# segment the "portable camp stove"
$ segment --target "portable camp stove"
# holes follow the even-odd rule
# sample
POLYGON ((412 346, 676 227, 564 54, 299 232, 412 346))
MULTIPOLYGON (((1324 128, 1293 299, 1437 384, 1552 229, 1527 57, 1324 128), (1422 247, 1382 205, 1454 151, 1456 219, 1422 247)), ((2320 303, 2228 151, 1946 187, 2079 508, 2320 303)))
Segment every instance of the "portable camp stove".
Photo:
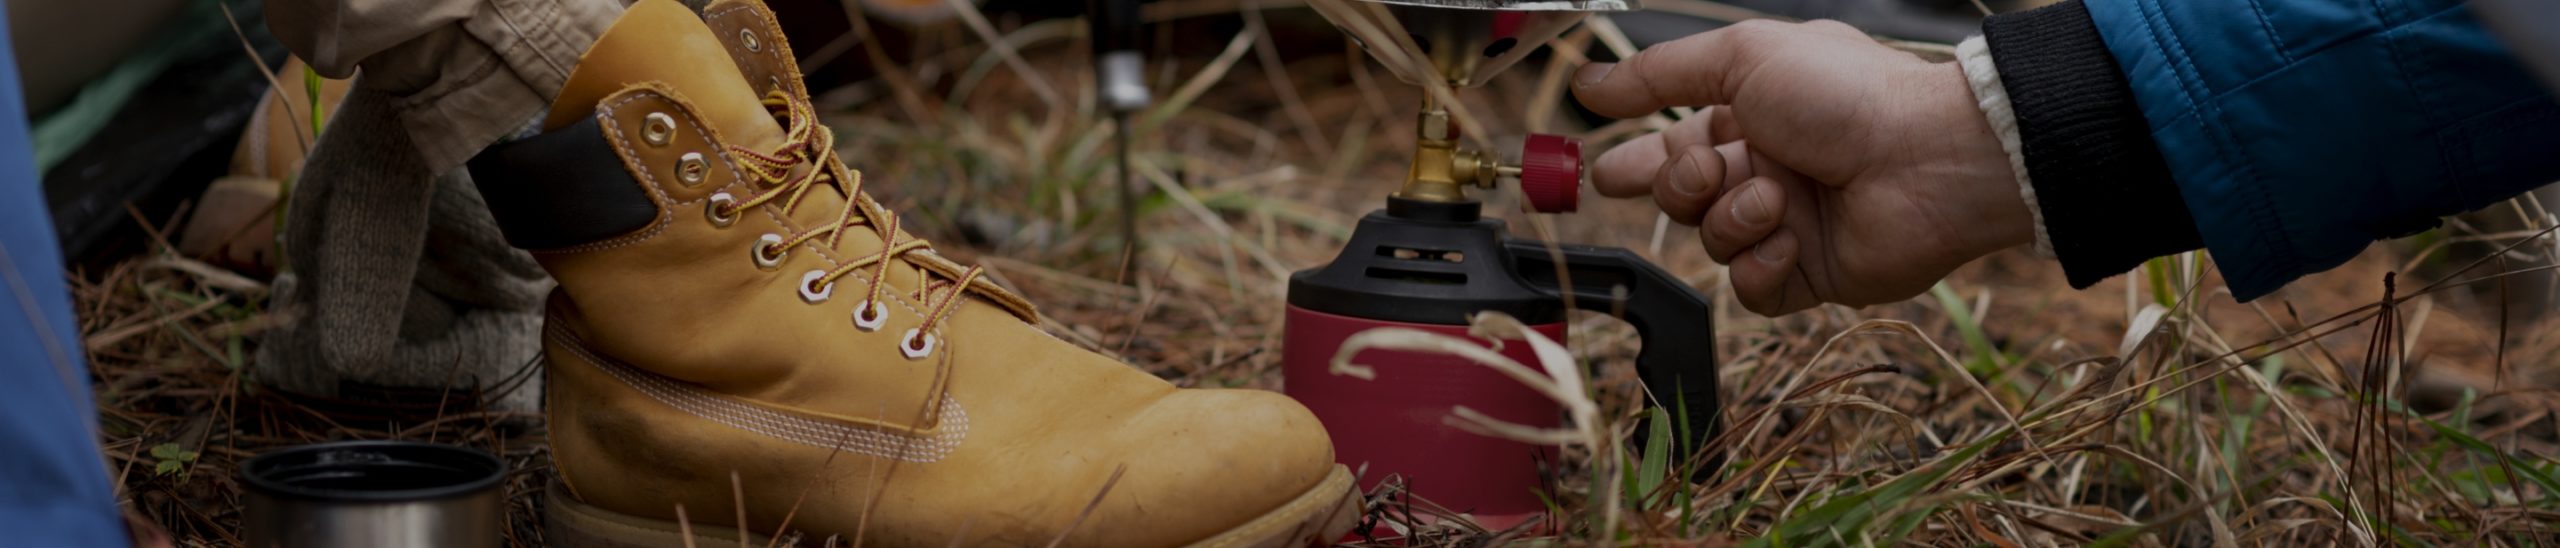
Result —
MULTIPOLYGON (((1554 244, 1508 236, 1504 222, 1485 218, 1467 189, 1495 189, 1512 180, 1536 213, 1575 211, 1584 174, 1580 142, 1553 135, 1530 135, 1514 160, 1467 144, 1450 113, 1451 90, 1480 85, 1592 13, 1634 9, 1634 0, 1530 1, 1472 0, 1315 0, 1312 5, 1405 82, 1430 88, 1417 123, 1418 144, 1408 174, 1382 210, 1366 215, 1334 262, 1290 277, 1283 357, 1286 392, 1312 409, 1331 433, 1338 460, 1360 471, 1363 489, 1399 478, 1413 496, 1500 530, 1542 515, 1556 460, 1555 448, 1469 433, 1449 424, 1453 408, 1464 407, 1498 420, 1543 427, 1563 425, 1560 405, 1513 379, 1455 356, 1372 350, 1352 357, 1352 362, 1375 367, 1374 380, 1330 374, 1329 364, 1348 337, 1369 329, 1400 326, 1467 338, 1469 315, 1487 311, 1507 313, 1553 339, 1564 340, 1568 306, 1618 316, 1636 327, 1644 342, 1636 364, 1653 402, 1676 408, 1678 454, 1687 455, 1722 430, 1708 301, 1681 281, 1624 249, 1554 244)), ((1502 354, 1524 363, 1536 364, 1528 344, 1499 344, 1502 354)))

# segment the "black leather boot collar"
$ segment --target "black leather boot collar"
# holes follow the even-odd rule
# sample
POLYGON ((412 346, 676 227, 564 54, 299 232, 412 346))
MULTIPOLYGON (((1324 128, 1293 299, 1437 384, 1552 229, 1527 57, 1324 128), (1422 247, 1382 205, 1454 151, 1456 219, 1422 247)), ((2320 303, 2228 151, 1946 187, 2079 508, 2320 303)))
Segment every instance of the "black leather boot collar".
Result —
POLYGON ((596 118, 590 117, 565 128, 488 148, 469 162, 468 169, 508 242, 515 247, 533 251, 562 249, 605 240, 641 230, 658 217, 659 209, 603 136, 596 118))

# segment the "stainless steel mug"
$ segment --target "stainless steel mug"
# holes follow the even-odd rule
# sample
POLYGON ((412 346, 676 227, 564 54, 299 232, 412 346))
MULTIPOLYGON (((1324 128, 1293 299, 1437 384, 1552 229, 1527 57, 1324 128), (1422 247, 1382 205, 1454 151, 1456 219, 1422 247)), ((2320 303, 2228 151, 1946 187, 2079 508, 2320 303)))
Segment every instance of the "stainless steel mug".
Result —
POLYGON ((241 475, 248 492, 243 535, 251 548, 358 547, 373 548, 500 547, 505 523, 502 481, 508 467, 489 453, 463 447, 412 442, 356 441, 299 446, 259 455, 243 464, 241 475))

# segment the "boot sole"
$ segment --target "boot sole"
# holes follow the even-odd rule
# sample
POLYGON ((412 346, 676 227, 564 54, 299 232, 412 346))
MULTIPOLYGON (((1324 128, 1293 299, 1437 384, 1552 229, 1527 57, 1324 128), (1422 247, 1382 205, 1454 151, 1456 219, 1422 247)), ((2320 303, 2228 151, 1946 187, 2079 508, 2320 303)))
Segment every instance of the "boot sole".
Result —
MULTIPOLYGON (((555 483, 545 489, 545 541, 550 545, 571 548, 691 548, 738 545, 741 531, 729 527, 693 525, 689 534, 676 522, 620 514, 577 501, 555 483)), ((1348 534, 1361 515, 1360 499, 1347 468, 1337 464, 1317 485, 1267 514, 1224 532, 1190 544, 1188 548, 1274 548, 1327 544, 1348 534)), ((789 546, 795 543, 773 543, 771 537, 746 532, 748 546, 789 546)))

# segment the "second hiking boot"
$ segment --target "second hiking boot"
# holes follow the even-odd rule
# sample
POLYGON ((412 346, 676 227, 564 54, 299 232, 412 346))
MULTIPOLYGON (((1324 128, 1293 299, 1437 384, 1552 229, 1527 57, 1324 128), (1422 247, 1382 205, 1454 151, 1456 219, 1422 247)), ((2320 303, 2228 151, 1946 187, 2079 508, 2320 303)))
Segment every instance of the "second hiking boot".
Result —
POLYGON ((1031 305, 898 228, 897 216, 862 193, 864 175, 838 161, 831 132, 816 120, 794 60, 769 10, 751 0, 715 2, 698 15, 672 0, 640 0, 583 56, 540 135, 491 148, 469 166, 511 243, 530 250, 558 281, 546 327, 549 433, 561 484, 547 500, 548 543, 571 546, 723 546, 788 530, 812 545, 828 535, 888 545, 948 545, 1281 546, 1339 537, 1357 517, 1356 497, 1317 420, 1296 402, 1273 392, 1185 389, 1043 333, 1031 305))

